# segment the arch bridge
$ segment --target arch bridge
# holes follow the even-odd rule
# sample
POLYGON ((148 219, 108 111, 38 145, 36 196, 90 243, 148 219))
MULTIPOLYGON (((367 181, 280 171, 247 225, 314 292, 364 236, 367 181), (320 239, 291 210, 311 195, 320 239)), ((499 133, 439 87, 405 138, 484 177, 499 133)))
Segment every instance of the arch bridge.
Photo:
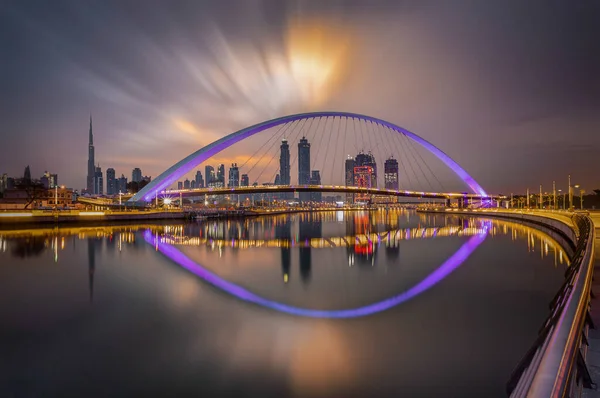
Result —
POLYGON ((449 199, 455 198, 482 199, 497 198, 497 196, 489 195, 473 177, 448 155, 431 143, 413 132, 387 121, 373 117, 354 113, 328 111, 296 114, 265 121, 230 134, 198 150, 176 163, 152 181, 130 199, 129 202, 149 202, 155 199, 158 194, 175 193, 187 196, 210 194, 214 195, 250 193, 289 192, 325 192, 360 193, 378 195, 449 199), (388 189, 377 188, 377 180, 370 186, 362 187, 343 185, 309 185, 306 180, 294 185, 283 179, 283 174, 290 180, 290 163, 288 158, 287 170, 281 171, 282 181, 277 185, 218 187, 172 191, 168 191, 179 179, 224 150, 261 132, 275 130, 269 137, 265 146, 273 139, 271 146, 277 141, 277 137, 300 136, 313 128, 314 135, 322 138, 330 125, 324 157, 327 161, 331 151, 338 150, 340 145, 346 145, 347 137, 351 134, 369 141, 371 147, 378 145, 387 149, 404 145, 405 155, 399 157, 403 167, 412 169, 414 177, 418 173, 413 169, 418 167, 424 175, 428 168, 431 176, 437 180, 436 172, 434 174, 417 150, 413 147, 413 143, 432 154, 444 164, 469 187, 471 193, 435 191, 388 189), (331 136, 337 137, 331 149, 331 136), (372 143, 376 138, 382 140, 378 143, 372 143), (404 141, 397 143, 393 138, 404 141), (383 132, 394 137, 384 136, 383 132))

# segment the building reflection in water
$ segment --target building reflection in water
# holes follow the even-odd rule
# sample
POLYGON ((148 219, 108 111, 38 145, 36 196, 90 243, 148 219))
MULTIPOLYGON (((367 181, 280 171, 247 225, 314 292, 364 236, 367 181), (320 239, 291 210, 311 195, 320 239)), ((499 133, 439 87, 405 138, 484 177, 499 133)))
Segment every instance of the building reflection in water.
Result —
POLYGON ((190 246, 204 246, 213 251, 231 250, 235 251, 253 248, 278 248, 281 253, 281 268, 283 283, 289 282, 292 274, 292 250, 298 250, 300 280, 307 284, 311 278, 313 251, 334 248, 346 248, 349 267, 354 265, 370 268, 376 264, 377 256, 382 255, 393 261, 399 259, 401 241, 405 240, 439 238, 452 236, 467 237, 480 234, 485 223, 489 238, 503 235, 511 237, 513 241, 525 241, 529 252, 539 252, 541 257, 553 256, 555 265, 569 263, 571 253, 563 248, 552 235, 532 227, 513 222, 457 215, 431 216, 417 215, 418 225, 410 228, 403 227, 405 211, 389 211, 373 212, 343 212, 339 211, 290 214, 234 220, 214 220, 195 223, 167 225, 147 224, 120 226, 41 228, 0 231, 0 251, 21 258, 40 255, 51 250, 55 261, 59 262, 59 254, 65 247, 65 238, 71 236, 74 245, 76 240, 87 240, 90 302, 93 300, 95 258, 103 240, 109 251, 120 251, 125 245, 140 250, 145 244, 143 239, 136 239, 139 232, 148 230, 166 244, 190 246), (332 236, 324 233, 324 224, 345 223, 345 236, 332 236))
POLYGON ((93 295, 94 279, 95 267, 96 247, 98 243, 96 239, 91 237, 87 239, 88 251, 88 262, 89 284, 89 295, 90 302, 93 302, 93 295))
POLYGON ((279 219, 275 224, 275 239, 281 240, 286 243, 281 245, 281 263, 283 279, 284 283, 288 282, 290 278, 291 260, 291 247, 290 243, 291 239, 291 218, 286 218, 284 219, 279 219))
POLYGON ((311 272, 311 262, 312 260, 311 255, 312 247, 310 243, 312 239, 322 239, 322 218, 319 213, 305 213, 299 215, 299 241, 304 243, 299 249, 299 259, 301 280, 305 283, 309 283, 311 272))

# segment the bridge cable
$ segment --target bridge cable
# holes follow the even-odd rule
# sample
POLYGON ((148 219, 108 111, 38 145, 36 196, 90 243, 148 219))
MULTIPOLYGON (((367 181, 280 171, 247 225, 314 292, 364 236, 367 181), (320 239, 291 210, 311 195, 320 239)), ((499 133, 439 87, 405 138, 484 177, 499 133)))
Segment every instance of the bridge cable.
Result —
MULTIPOLYGON (((379 151, 378 152, 381 159, 382 150, 388 148, 382 148, 383 144, 381 137, 377 137, 379 130, 379 123, 370 124, 373 132, 373 136, 376 144, 375 148, 379 151)), ((378 189, 385 188, 385 161, 387 158, 384 151, 383 162, 384 163, 379 165, 383 167, 383 169, 380 167, 377 178, 381 179, 382 185, 380 185, 378 181, 378 189), (383 171, 383 173, 380 172, 383 171)))
POLYGON ((320 135, 319 132, 319 128, 321 121, 322 117, 320 115, 318 123, 314 134, 319 136, 319 143, 317 147, 317 151, 314 159, 314 163, 316 164, 321 147, 321 146, 323 139, 324 133, 325 129, 326 131, 327 117, 325 117, 325 122, 323 126, 323 131, 320 135))
MULTIPOLYGON (((239 167, 240 170, 252 159, 263 149, 267 146, 272 139, 276 138, 279 133, 285 126, 289 124, 289 122, 284 124, 280 125, 275 134, 271 135, 271 136, 264 145, 262 145, 239 167)), ((277 141, 276 139, 275 142, 277 141)))
POLYGON ((421 172, 427 183, 431 192, 435 191, 427 176, 424 172, 421 166, 416 157, 412 151, 410 151, 410 141, 411 139, 404 134, 403 134, 406 139, 407 141, 408 139, 407 147, 409 148, 409 152, 421 172))
MULTIPOLYGON (((296 154, 294 158, 290 164, 290 172, 293 167, 296 163, 297 159, 299 162, 298 157, 299 154, 297 145, 296 146, 296 154)), ((314 120, 316 119, 315 117, 311 117, 310 119, 310 123, 307 130, 310 131, 314 120)), ((297 182, 298 186, 300 184, 299 177, 297 182)), ((310 163, 309 165, 309 176, 310 174, 310 163)), ((306 137, 306 134, 303 134, 304 137, 306 137)), ((296 139, 297 144, 299 139, 296 139)), ((299 176, 299 169, 298 171, 298 178, 299 176)), ((304 128, 304 124, 301 129, 304 128)), ((299 164, 298 163, 298 168, 299 166, 299 164)), ((307 120, 309 119, 304 119, 307 120)), ((299 133, 298 136, 299 138, 299 133)), ((291 185, 291 180, 290 183, 291 185)))
MULTIPOLYGON (((290 139, 286 141, 288 141, 288 147, 293 138, 290 137, 294 137, 299 133, 295 132, 297 129, 301 129, 301 124, 303 125, 306 119, 301 119, 297 121, 295 126, 290 130, 289 135, 290 139)), ((275 152, 265 167, 260 171, 259 177, 263 175, 263 174, 271 164, 273 160, 277 158, 277 150, 275 152)), ((269 180, 270 183, 274 183, 275 177, 279 172, 280 180, 281 182, 281 175, 280 164, 275 170, 275 171, 269 180)), ((290 184, 291 182, 291 166, 290 168, 290 184)), ((280 158, 280 151, 279 156, 280 158)))
MULTIPOLYGON (((398 147, 393 138, 397 133, 395 130, 391 130, 388 126, 384 126, 388 133, 384 135, 389 148, 393 148, 396 152, 396 156, 398 157, 403 170, 403 177, 408 179, 409 187, 412 183, 412 182, 406 168, 404 161, 404 156, 398 151, 398 147)), ((400 189, 400 176, 398 176, 398 189, 400 189)))
MULTIPOLYGON (((252 171, 262 160, 266 154, 270 152, 271 149, 279 139, 280 138, 284 135, 291 125, 292 126, 295 122, 294 120, 293 122, 284 124, 285 128, 280 133, 278 129, 277 133, 273 136, 276 137, 276 138, 267 149, 253 165, 253 166, 249 169, 248 174, 250 178, 250 171, 252 171)), ((258 178, 257 178, 252 182, 258 182, 258 178)), ((263 146, 263 148, 265 147, 267 146, 263 146)))
MULTIPOLYGON (((303 129, 307 119, 302 119, 296 126, 294 129, 297 130, 295 134, 293 132, 290 137, 292 136, 294 137, 292 141, 292 139, 288 140, 288 146, 290 142, 293 142, 297 142, 299 136, 303 129), (300 123, 301 121, 302 125, 300 127, 300 123)), ((291 162, 289 171, 290 173, 290 185, 294 185, 292 183, 292 178, 291 180, 293 162, 291 162)), ((273 181, 277 172, 276 172, 272 175, 271 180, 273 181)), ((268 166, 268 164, 263 170, 260 175, 265 171, 268 166)), ((276 154, 275 154, 271 161, 278 155, 276 154)), ((281 178, 281 170, 279 170, 280 174, 280 180, 281 178)), ((290 150, 290 154, 292 152, 291 148, 290 150)), ((297 157, 297 153, 296 151, 296 155, 297 157)))
MULTIPOLYGON (((420 185, 420 179, 419 179, 417 174, 415 171, 412 163, 406 154, 406 152, 404 149, 405 145, 403 139, 401 138, 405 135, 402 132, 398 131, 395 132, 400 133, 395 137, 399 143, 400 146, 403 150, 403 157, 405 156, 407 160, 407 162, 413 174, 413 175, 417 181, 415 182, 420 185)), ((415 188, 411 188, 408 190, 417 190, 416 186, 415 188)), ((420 189, 423 186, 419 186, 420 189)))
MULTIPOLYGON (((328 142, 326 148, 327 154, 328 152, 331 140, 332 133, 335 122, 335 116, 333 116, 332 121, 332 125, 330 129, 330 131, 328 135, 328 142)), ((327 157, 325 154, 323 165, 323 169, 324 171, 327 163, 327 157)))
MULTIPOLYGON (((268 147, 265 143, 259 150, 266 149, 265 151, 259 158, 255 159, 255 162, 249 170, 248 174, 250 178, 250 173, 260 162, 264 157, 278 141, 278 138, 282 137, 289 128, 294 122, 286 123, 279 128, 274 135, 271 136, 267 142, 268 143, 271 139, 275 139, 268 147), (283 127, 283 131, 281 131, 282 129, 283 127)), ((253 182, 257 182, 256 180, 253 182)))
MULTIPOLYGON (((330 175, 330 185, 336 185, 333 181, 333 174, 334 169, 336 166, 336 161, 335 163, 336 158, 337 150, 339 147, 339 139, 341 126, 342 122, 342 118, 340 117, 336 134, 336 140, 334 148, 334 155, 332 161, 332 165, 330 175)), ((331 153, 329 152, 329 148, 328 147, 328 153, 331 153)))
POLYGON ((409 186, 404 189, 407 190, 412 190, 413 185, 413 181, 406 165, 410 166, 410 163, 408 159, 405 159, 406 157, 402 150, 402 148, 399 144, 399 136, 398 131, 392 129, 388 127, 390 134, 389 136, 391 141, 399 154, 399 158, 403 167, 404 175, 408 180, 409 186))
POLYGON ((419 151, 415 148, 415 146, 414 142, 410 142, 413 140, 409 141, 410 145, 415 153, 419 156, 421 160, 425 165, 429 171, 433 176, 440 186, 442 190, 442 192, 447 192, 443 184, 433 172, 428 164, 423 158, 419 151))
MULTIPOLYGON (((348 138, 348 117, 346 116, 345 118, 344 135, 345 138, 343 140, 344 144, 342 150, 342 160, 344 160, 345 161, 346 145, 348 141, 347 136, 348 138)), ((345 185, 345 162, 344 165, 341 169, 342 169, 341 176, 342 186, 345 185)))
MULTIPOLYGON (((259 164, 267 153, 268 153, 278 140, 275 140, 267 150, 257 161, 248 172, 248 175, 250 175, 249 173, 259 164)), ((289 128, 291 126, 297 122, 293 121, 295 122, 287 123, 285 126, 287 127, 279 134, 279 138, 282 137, 289 128)), ((252 182, 258 182, 260 175, 252 182)), ((271 158, 271 161, 267 164, 270 164, 272 160, 271 158)))

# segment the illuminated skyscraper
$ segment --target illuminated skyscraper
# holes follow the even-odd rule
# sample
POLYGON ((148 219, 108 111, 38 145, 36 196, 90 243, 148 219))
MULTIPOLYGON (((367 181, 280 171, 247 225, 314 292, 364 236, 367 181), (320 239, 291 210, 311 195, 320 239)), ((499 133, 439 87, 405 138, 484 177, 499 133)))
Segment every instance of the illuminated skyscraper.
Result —
POLYGON ((94 191, 95 171, 96 173, 95 162, 95 151, 93 141, 92 118, 90 114, 89 136, 88 153, 88 167, 86 185, 87 192, 90 194, 96 193, 94 191))
POLYGON ((230 168, 229 171, 228 187, 239 187, 240 183, 239 176, 239 170, 237 164, 238 163, 233 163, 230 168))
POLYGON ((367 153, 361 152, 355 157, 355 167, 362 166, 367 166, 371 167, 372 171, 371 186, 376 189, 377 185, 377 165, 374 157, 371 152, 367 153))
POLYGON ((384 168, 384 179, 385 189, 396 190, 400 189, 399 188, 398 161, 392 157, 391 157, 385 161, 384 168))
MULTIPOLYGON (((310 183, 311 174, 310 173, 310 144, 306 138, 302 137, 298 144, 298 185, 306 185, 310 183)), ((307 202, 311 200, 311 194, 308 192, 300 192, 299 196, 300 202, 307 202)))
MULTIPOLYGON (((374 172, 372 166, 355 166, 354 171, 354 186, 364 188, 373 188, 373 178, 374 172)), ((355 202, 369 202, 371 199, 371 195, 364 193, 355 194, 355 202)))

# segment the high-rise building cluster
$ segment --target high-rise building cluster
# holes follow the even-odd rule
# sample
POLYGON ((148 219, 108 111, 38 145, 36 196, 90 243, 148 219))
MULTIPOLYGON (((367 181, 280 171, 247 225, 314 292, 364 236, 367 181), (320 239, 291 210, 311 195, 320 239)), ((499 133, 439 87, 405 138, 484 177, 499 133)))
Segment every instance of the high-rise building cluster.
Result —
MULTIPOLYGON (((311 170, 311 145, 304 135, 298 142, 298 185, 321 185, 320 170, 311 170)), ((274 185, 291 185, 291 170, 289 145, 287 140, 283 139, 280 146, 279 171, 275 179, 274 185)), ((322 198, 321 193, 299 192, 299 202, 306 203, 311 201, 320 202, 322 198)), ((279 195, 283 199, 289 199, 293 198, 293 193, 279 195)))
POLYGON ((127 193, 129 191, 136 192, 152 180, 150 176, 143 176, 142 172, 140 168, 133 168, 131 176, 131 181, 136 184, 131 184, 128 188, 128 180, 123 173, 118 178, 114 168, 108 168, 106 171, 106 184, 105 186, 103 172, 99 164, 96 164, 94 143, 93 138, 92 117, 90 117, 88 153, 88 167, 87 171, 86 188, 81 192, 91 195, 103 195, 105 194, 110 196, 127 193), (106 185, 106 191, 104 188, 106 185))
MULTIPOLYGON (((374 156, 371 152, 365 153, 361 150, 354 158, 349 155, 345 161, 345 185, 366 188, 377 188, 377 164, 374 156)), ((384 164, 384 189, 398 190, 399 184, 398 162, 395 158, 389 157, 384 164)), ((348 203, 368 202, 374 200, 373 195, 366 193, 358 194, 347 194, 346 199, 348 203)))

